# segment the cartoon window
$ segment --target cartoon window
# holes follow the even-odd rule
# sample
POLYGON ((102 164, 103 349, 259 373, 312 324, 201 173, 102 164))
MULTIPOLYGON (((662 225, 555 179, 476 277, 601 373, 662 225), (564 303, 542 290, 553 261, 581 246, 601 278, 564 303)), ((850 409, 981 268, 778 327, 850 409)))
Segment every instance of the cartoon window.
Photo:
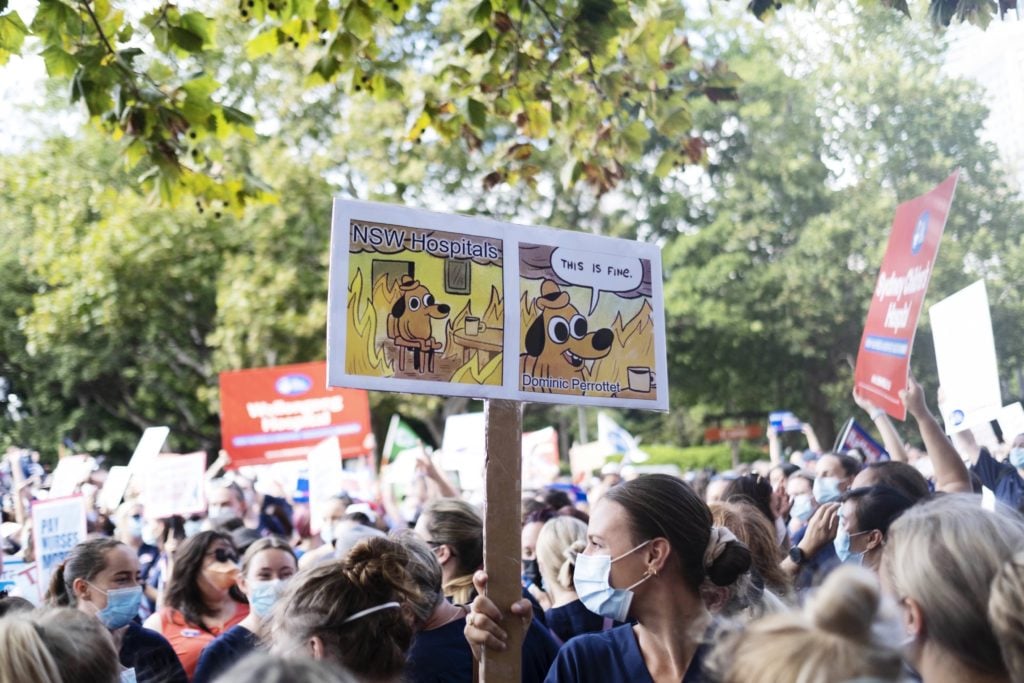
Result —
POLYGON ((466 295, 470 293, 471 281, 471 264, 469 260, 453 259, 446 259, 444 268, 445 285, 445 292, 452 294, 461 294, 466 295))

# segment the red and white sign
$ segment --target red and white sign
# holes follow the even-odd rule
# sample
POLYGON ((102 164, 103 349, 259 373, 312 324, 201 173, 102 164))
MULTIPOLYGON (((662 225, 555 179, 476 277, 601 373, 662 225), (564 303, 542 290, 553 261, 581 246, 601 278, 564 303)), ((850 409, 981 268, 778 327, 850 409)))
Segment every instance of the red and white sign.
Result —
POLYGON ((918 321, 956 186, 959 172, 955 172, 932 191, 903 203, 897 207, 886 251, 875 287, 859 349, 854 379, 856 389, 896 419, 905 420, 906 410, 899 397, 899 392, 906 388, 910 358, 918 321))
POLYGON ((704 438, 707 443, 714 443, 724 441, 753 440, 758 439, 764 436, 764 429, 762 425, 758 424, 739 424, 741 425, 718 426, 709 427, 705 429, 704 438))
POLYGON ((327 438, 338 437, 343 458, 357 457, 372 453, 375 445, 370 425, 368 393, 364 390, 326 388, 326 362, 308 363, 220 373, 220 392, 222 445, 231 458, 230 468, 306 458, 313 446, 327 438))
POLYGON ((172 454, 161 455, 151 458, 147 463, 142 497, 146 518, 159 519, 177 515, 187 516, 206 512, 205 485, 206 453, 201 451, 182 455, 172 454))

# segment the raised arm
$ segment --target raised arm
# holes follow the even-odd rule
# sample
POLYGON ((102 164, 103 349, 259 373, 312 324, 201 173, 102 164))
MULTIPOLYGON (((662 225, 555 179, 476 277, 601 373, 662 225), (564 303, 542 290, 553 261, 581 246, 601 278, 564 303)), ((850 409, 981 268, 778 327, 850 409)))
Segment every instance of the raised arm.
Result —
POLYGON ((907 462, 908 460, 902 441, 891 420, 884 410, 875 405, 868 397, 861 395, 854 387, 853 394, 854 400, 859 407, 867 413, 882 437, 884 446, 892 461, 907 462))
POLYGON ((810 424, 805 422, 801 427, 801 431, 806 437, 808 442, 808 446, 810 450, 821 456, 824 452, 813 428, 810 424))
POLYGON ((921 385, 910 375, 906 389, 900 392, 900 397, 910 414, 914 417, 927 452, 931 459, 935 475, 936 490, 946 492, 972 492, 970 475, 961 457, 946 436, 941 426, 928 408, 921 385))
POLYGON ((769 446, 769 454, 772 465, 777 465, 782 463, 782 454, 781 441, 775 428, 770 425, 767 429, 767 435, 769 446))

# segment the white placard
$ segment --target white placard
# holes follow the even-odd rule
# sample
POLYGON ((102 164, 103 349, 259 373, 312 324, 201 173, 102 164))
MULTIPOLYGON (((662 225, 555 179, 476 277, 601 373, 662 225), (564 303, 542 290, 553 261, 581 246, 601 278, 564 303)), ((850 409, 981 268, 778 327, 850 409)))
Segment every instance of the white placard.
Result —
POLYGON ((97 500, 98 506, 110 512, 115 511, 120 504, 130 481, 132 474, 131 469, 126 466, 112 466, 109 471, 102 490, 97 500))
POLYGON ((49 497, 59 498, 69 496, 76 492, 80 484, 88 480, 96 466, 95 459, 88 455, 69 455, 60 459, 52 475, 49 497))
POLYGON ((33 502, 32 509, 33 538, 38 582, 41 591, 45 591, 52 573, 76 545, 86 539, 86 511, 85 498, 79 495, 33 502))
POLYGON ((205 484, 206 456, 205 451, 188 454, 169 454, 156 456, 146 462, 145 475, 142 499, 146 518, 157 519, 178 515, 186 516, 203 513, 206 509, 205 484))
POLYGON ((984 281, 980 280, 930 307, 929 312, 939 378, 944 395, 942 414, 947 433, 951 434, 993 419, 1002 405, 997 363, 987 296, 984 281))
POLYGON ((328 382, 330 386, 457 396, 668 410, 668 394, 660 248, 656 244, 598 236, 582 232, 517 225, 480 217, 442 214, 397 206, 336 199, 334 204, 328 310, 328 382))
POLYGON ((46 586, 40 586, 35 562, 28 562, 18 559, 5 558, 0 576, 0 590, 6 590, 10 596, 24 598, 36 605, 40 605, 46 590, 46 586))
POLYGON ((169 435, 170 428, 162 425, 145 429, 137 445, 129 462, 128 467, 134 471, 144 466, 148 460, 159 455, 169 435))
POLYGON ((1016 436, 1024 433, 1024 408, 1019 401, 1002 408, 997 417, 1003 437, 1003 441, 1010 445, 1016 436))

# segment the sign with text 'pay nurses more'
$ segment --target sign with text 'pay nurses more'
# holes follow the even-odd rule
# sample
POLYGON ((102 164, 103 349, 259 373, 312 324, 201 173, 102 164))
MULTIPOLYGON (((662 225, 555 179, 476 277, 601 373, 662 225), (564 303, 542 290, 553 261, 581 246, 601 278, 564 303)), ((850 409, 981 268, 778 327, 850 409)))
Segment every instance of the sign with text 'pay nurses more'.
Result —
POLYGON ((231 458, 230 468, 291 460, 305 459, 315 444, 329 437, 338 437, 344 458, 363 456, 372 452, 375 445, 370 425, 368 392, 352 389, 331 389, 327 387, 327 367, 325 362, 307 363, 220 373, 221 430, 223 447, 231 458))
POLYGON ((335 199, 333 217, 328 325, 328 368, 330 385, 398 392, 668 410, 668 400, 660 251, 657 245, 578 232, 516 225, 484 218, 435 213, 396 206, 335 199))
POLYGON ((32 516, 34 547, 39 586, 44 587, 49 586, 50 576, 75 546, 86 539, 86 511, 85 498, 79 494, 62 498, 34 501, 31 510, 32 516))
POLYGON ((932 191, 903 203, 897 207, 887 247, 876 283, 859 349, 854 377, 856 389, 892 416, 901 420, 905 419, 906 410, 898 394, 906 387, 910 358, 919 317, 960 172, 955 172, 932 191))

